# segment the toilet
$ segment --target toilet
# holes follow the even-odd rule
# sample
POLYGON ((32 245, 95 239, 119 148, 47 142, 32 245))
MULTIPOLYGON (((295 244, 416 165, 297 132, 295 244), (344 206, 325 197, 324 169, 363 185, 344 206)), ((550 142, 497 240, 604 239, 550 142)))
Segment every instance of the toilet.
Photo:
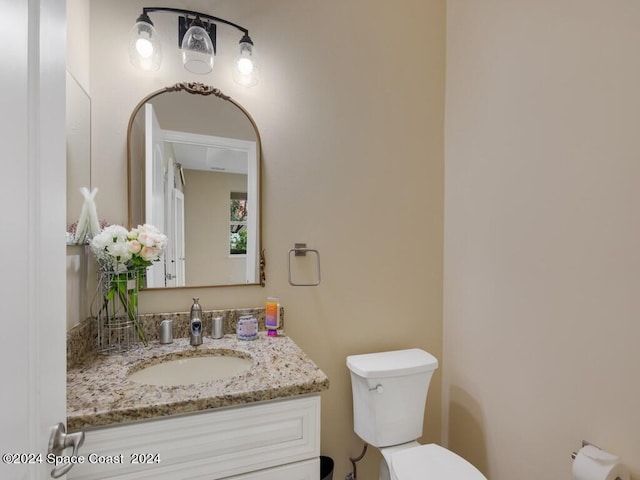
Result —
POLYGON ((379 449, 382 455, 379 480, 488 480, 475 467, 458 455, 436 444, 421 445, 416 441, 422 434, 425 404, 430 380, 438 364, 437 358, 419 348, 348 356, 347 365, 350 371, 353 396, 354 426, 355 433, 366 443, 379 449))

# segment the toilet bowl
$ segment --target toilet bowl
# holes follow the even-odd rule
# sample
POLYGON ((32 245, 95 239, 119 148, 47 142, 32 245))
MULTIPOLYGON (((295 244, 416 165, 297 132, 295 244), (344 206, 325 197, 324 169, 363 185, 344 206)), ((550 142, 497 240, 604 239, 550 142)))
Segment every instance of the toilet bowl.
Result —
POLYGON ((421 445, 416 441, 422 434, 425 406, 430 379, 438 365, 437 359, 419 348, 348 356, 346 365, 350 369, 353 396, 354 428, 357 435, 367 443, 380 449, 382 456, 378 480, 487 480, 474 466, 458 455, 436 444, 421 445))
POLYGON ((472 464, 454 453, 436 444, 419 445, 397 451, 386 461, 390 472, 389 480, 488 480, 472 464))

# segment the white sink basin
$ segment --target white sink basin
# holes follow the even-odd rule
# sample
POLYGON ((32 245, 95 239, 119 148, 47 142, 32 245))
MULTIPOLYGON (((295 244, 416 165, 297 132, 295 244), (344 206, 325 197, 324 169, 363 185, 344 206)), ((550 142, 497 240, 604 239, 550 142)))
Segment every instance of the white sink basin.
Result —
POLYGON ((205 383, 213 380, 222 379, 238 375, 250 369, 252 363, 252 359, 234 356, 210 354, 210 355, 181 358, 162 361, 131 373, 127 378, 137 383, 161 386, 175 386, 205 383))

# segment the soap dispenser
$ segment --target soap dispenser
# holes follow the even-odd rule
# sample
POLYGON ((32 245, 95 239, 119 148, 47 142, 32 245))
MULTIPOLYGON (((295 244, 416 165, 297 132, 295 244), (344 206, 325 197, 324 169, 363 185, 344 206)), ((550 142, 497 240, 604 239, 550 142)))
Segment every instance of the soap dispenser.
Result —
POLYGON ((190 345, 194 346, 198 346, 203 343, 202 334, 203 330, 202 325, 202 309, 198 302, 199 298, 195 297, 193 300, 193 304, 190 311, 190 345))

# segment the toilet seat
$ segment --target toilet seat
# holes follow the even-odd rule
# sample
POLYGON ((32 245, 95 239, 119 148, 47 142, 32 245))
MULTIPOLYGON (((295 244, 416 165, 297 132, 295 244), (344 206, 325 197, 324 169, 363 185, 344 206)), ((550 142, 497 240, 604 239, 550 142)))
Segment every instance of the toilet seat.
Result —
POLYGON ((458 455, 436 444, 426 444, 397 451, 391 455, 390 471, 392 480, 488 480, 474 466, 458 455))

